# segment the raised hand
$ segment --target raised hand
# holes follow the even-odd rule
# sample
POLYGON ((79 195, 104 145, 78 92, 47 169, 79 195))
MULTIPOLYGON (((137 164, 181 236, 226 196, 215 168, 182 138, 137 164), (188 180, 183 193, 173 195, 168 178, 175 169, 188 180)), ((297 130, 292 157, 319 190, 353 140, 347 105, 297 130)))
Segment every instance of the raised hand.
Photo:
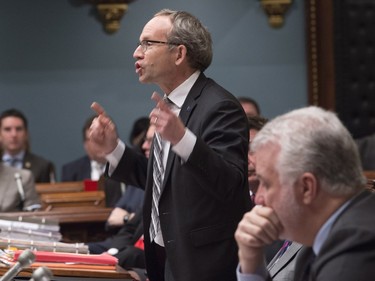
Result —
POLYGON ((111 152, 116 148, 118 141, 118 136, 116 128, 110 117, 108 117, 103 107, 97 102, 93 102, 91 108, 97 113, 97 117, 93 121, 91 126, 89 130, 89 140, 94 146, 98 154, 105 155, 111 152))
POLYGON ((155 125, 155 131, 161 135, 162 139, 170 141, 172 145, 176 144, 181 140, 185 133, 185 127, 181 120, 170 108, 170 105, 157 93, 155 91, 152 95, 151 99, 155 101, 156 105, 149 115, 151 123, 155 125))

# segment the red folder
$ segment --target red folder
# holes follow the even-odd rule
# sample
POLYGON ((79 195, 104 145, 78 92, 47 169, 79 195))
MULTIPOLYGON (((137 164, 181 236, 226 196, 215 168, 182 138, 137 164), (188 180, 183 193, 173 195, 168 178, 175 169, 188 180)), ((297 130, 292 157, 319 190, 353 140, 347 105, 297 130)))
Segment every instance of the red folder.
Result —
MULTIPOLYGON (((36 258, 35 257, 35 262, 45 262, 68 263, 78 263, 82 264, 103 265, 115 265, 118 263, 118 259, 108 254, 104 253, 99 255, 87 254, 76 254, 72 253, 54 252, 36 251, 32 253, 34 253, 36 258)), ((16 250, 14 256, 14 261, 17 261, 20 254, 23 250, 16 250)))

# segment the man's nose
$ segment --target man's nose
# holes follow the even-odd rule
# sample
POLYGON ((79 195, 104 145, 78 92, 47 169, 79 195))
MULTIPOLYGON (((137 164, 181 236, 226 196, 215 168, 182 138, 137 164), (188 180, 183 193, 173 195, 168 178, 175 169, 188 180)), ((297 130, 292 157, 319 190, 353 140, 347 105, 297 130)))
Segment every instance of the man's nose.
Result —
POLYGON ((137 58, 141 57, 142 53, 142 50, 141 45, 138 45, 134 51, 133 54, 133 58, 137 58))
POLYGON ((255 200, 254 200, 256 205, 261 205, 265 206, 265 199, 263 189, 260 184, 258 188, 258 189, 255 195, 255 200))

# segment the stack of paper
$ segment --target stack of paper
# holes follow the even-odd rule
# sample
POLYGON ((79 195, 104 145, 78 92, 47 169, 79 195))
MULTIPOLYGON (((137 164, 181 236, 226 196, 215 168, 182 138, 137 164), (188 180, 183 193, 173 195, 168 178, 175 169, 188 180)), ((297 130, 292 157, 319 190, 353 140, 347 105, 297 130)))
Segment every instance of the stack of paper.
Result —
POLYGON ((2 238, 0 236, 0 249, 29 249, 37 251, 59 252, 72 253, 78 253, 85 254, 89 253, 88 246, 81 243, 74 243, 52 242, 42 241, 18 239, 2 238))
POLYGON ((38 218, 32 218, 19 216, 15 217, 0 217, 0 238, 9 239, 22 239, 27 240, 46 241, 55 242, 60 241, 62 237, 60 231, 59 225, 57 221, 48 221, 44 219, 38 218))

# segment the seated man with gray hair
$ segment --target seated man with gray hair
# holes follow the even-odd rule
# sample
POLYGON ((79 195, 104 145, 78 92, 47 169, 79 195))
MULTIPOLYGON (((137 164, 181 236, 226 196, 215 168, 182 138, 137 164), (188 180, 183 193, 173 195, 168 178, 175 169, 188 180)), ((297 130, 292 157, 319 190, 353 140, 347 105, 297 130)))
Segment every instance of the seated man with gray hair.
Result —
POLYGON ((255 198, 256 206, 249 212, 245 214, 238 226, 235 235, 239 248, 239 266, 237 272, 238 280, 272 280, 264 264, 264 246, 277 239, 285 239, 298 242, 304 245, 296 261, 294 280, 343 281, 358 281, 373 280, 375 273, 375 216, 375 194, 367 190, 357 146, 350 134, 334 113, 313 106, 292 111, 267 123, 255 137, 251 146, 256 158, 256 172, 260 183, 255 198))

